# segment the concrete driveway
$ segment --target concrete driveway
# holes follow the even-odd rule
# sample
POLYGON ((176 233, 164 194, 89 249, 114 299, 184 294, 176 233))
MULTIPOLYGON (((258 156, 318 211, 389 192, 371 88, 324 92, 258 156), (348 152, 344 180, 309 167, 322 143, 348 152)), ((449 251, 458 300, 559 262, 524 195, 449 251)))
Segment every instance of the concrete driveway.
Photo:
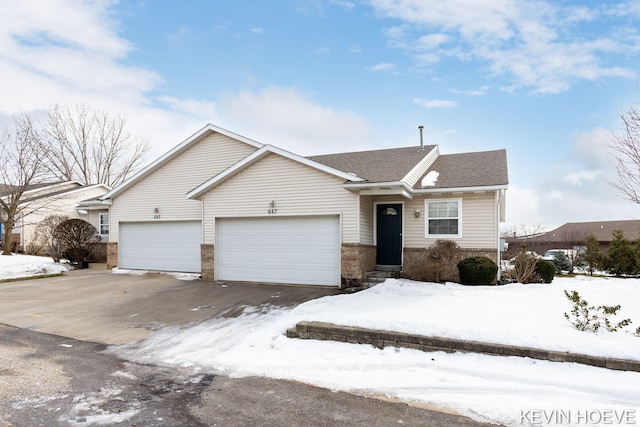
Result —
POLYGON ((192 281, 177 280, 174 276, 159 274, 131 275, 127 274, 114 274, 109 270, 96 268, 68 272, 59 277, 0 283, 0 323, 27 329, 110 345, 118 345, 146 338, 153 331, 163 326, 187 324, 218 316, 237 316, 242 312, 243 306, 258 306, 264 304, 290 306, 323 296, 337 294, 339 290, 320 287, 247 284, 226 284, 196 280, 192 281))

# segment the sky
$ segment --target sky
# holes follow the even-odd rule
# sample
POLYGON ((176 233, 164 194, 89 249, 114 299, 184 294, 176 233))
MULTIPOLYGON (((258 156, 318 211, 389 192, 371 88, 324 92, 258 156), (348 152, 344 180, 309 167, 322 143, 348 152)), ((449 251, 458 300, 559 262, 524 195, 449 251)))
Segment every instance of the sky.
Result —
POLYGON ((443 153, 507 149, 510 180, 505 228, 551 229, 567 222, 639 219, 640 208, 615 192, 608 183, 616 178, 609 146, 613 134, 621 130, 620 114, 639 102, 640 5, 637 1, 603 2, 524 0, 442 0, 361 0, 200 1, 27 0, 0 3, 0 124, 6 125, 15 114, 40 114, 54 103, 69 105, 80 103, 126 117, 131 132, 151 141, 150 162, 209 123, 255 140, 306 155, 419 145, 418 125, 424 125, 425 144, 437 144, 443 153))

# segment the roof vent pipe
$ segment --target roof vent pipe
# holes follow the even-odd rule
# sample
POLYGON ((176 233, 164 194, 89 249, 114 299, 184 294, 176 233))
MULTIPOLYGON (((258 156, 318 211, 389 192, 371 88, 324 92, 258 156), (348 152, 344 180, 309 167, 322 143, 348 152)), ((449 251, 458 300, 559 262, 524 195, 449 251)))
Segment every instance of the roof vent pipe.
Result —
POLYGON ((424 150, 423 135, 423 130, 424 126, 420 125, 418 127, 420 134, 420 150, 422 151, 424 150))

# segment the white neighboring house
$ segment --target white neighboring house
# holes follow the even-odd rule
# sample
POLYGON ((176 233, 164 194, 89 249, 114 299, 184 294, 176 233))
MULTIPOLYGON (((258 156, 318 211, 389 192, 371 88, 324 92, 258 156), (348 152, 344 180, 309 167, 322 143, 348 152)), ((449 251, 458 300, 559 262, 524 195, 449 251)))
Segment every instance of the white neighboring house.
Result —
MULTIPOLYGON (((105 242, 108 238, 108 207, 100 204, 99 210, 96 201, 112 189, 105 184, 85 185, 77 181, 65 181, 67 182, 47 183, 34 185, 24 193, 22 202, 23 214, 16 219, 14 228, 12 232, 12 240, 17 250, 24 251, 33 240, 38 223, 52 215, 60 215, 72 218, 79 218, 91 223, 101 234, 105 242)), ((0 237, 2 228, 0 224, 0 237)))
POLYGON ((268 283, 283 283, 334 286, 348 286, 362 282, 368 271, 390 268, 403 271, 409 278, 419 268, 430 247, 441 238, 455 241, 467 256, 484 255, 500 261, 498 225, 504 219, 505 193, 508 183, 506 150, 501 150, 443 155, 436 144, 306 157, 261 143, 209 124, 101 198, 110 206, 110 229, 107 257, 107 266, 128 269, 193 272, 200 273, 203 279, 268 283))

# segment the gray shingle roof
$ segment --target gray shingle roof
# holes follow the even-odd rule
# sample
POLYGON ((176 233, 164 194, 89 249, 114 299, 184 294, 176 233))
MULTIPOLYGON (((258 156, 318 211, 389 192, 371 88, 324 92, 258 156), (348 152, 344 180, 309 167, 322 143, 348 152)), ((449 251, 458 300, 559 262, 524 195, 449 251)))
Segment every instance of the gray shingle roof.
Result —
POLYGON ((619 220, 617 221, 606 221, 584 222, 567 223, 555 229, 541 235, 536 238, 536 240, 543 241, 559 241, 566 240, 570 237, 581 236, 581 240, 589 233, 593 233, 600 242, 611 242, 613 231, 617 229, 622 230, 625 237, 630 240, 636 240, 640 235, 640 220, 619 220))
POLYGON ((344 172, 351 173, 370 182, 392 182, 399 181, 425 157, 428 153, 436 147, 433 145, 426 145, 422 151, 419 146, 415 146, 400 148, 334 154, 306 157, 309 159, 344 172))
MULTIPOLYGON (((439 173, 438 178, 434 186, 424 187, 433 189, 442 188, 473 187, 482 186, 504 185, 508 184, 508 171, 507 164, 506 151, 505 149, 491 151, 477 152, 443 155, 439 156, 427 172, 435 171, 439 173)), ((420 189, 422 179, 419 179, 414 188, 420 189)))

